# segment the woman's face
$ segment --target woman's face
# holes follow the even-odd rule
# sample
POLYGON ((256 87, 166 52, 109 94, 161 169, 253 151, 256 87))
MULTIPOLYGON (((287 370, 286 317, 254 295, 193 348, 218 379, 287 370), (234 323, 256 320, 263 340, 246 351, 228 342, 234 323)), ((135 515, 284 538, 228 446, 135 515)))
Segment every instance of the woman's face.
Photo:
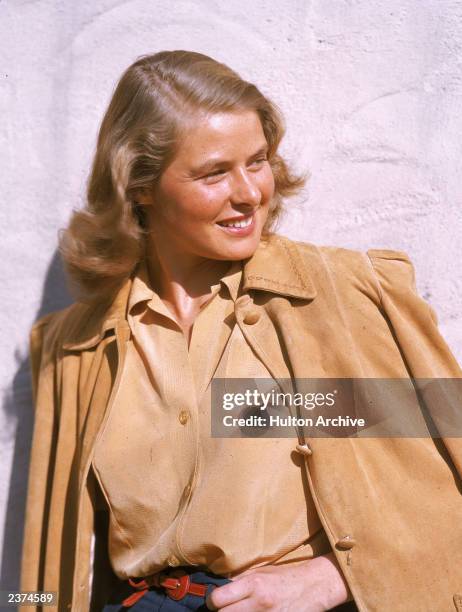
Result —
POLYGON ((164 171, 152 193, 140 201, 148 205, 147 216, 154 243, 162 249, 162 244, 180 254, 220 260, 240 260, 251 256, 257 248, 268 213, 268 208, 274 192, 274 178, 267 157, 267 142, 257 113, 253 111, 219 113, 198 117, 195 125, 184 133, 178 150, 173 160, 164 171), (237 224, 241 227, 231 227, 231 223, 237 224))

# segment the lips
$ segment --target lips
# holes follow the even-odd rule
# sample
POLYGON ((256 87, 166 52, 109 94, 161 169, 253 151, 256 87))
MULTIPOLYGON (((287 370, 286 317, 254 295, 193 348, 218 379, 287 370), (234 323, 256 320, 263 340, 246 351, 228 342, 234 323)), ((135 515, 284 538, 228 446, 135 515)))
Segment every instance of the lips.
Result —
POLYGON ((242 237, 250 235, 254 230, 256 226, 256 216, 253 212, 251 215, 237 217, 232 220, 227 222, 223 221, 217 222, 216 224, 221 230, 229 235, 238 236, 242 237))
POLYGON ((231 224, 239 223, 241 222, 248 223, 249 221, 254 215, 257 209, 255 209, 250 213, 242 215, 236 215, 236 216, 223 219, 217 222, 218 225, 223 226, 228 226, 231 224))
POLYGON ((230 220, 218 222, 219 225, 223 227, 246 227, 250 225, 251 224, 253 215, 248 216, 244 217, 239 217, 232 220, 230 220))

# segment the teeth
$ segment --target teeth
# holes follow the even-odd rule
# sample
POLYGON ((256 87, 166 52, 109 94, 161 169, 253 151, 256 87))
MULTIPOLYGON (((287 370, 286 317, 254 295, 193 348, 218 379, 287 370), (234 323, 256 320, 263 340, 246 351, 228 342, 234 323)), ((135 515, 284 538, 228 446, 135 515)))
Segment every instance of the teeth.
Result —
POLYGON ((226 227, 232 227, 241 228, 249 226, 251 223, 252 219, 250 216, 248 219, 236 222, 222 223, 220 224, 226 227))

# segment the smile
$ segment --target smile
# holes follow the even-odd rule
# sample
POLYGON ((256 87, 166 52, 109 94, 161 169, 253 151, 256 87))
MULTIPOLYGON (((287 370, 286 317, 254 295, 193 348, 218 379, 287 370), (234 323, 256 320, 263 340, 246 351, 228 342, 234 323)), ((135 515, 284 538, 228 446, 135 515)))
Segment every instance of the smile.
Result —
POLYGON ((237 227, 241 228, 244 227, 248 227, 251 223, 252 221, 252 217, 249 217, 249 218, 242 220, 234 222, 224 222, 219 224, 225 227, 237 227))
POLYGON ((238 221, 218 222, 216 225, 221 228, 221 230, 229 234, 237 236, 246 236, 253 232, 255 225, 255 214, 251 214, 251 215, 245 218, 238 221))

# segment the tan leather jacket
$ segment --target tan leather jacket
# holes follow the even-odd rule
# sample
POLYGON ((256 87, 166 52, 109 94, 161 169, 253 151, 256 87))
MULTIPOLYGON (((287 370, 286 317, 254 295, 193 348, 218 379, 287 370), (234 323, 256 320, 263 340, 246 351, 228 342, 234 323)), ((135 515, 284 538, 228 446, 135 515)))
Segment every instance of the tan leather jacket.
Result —
MULTIPOLYGON (((294 377, 461 378, 462 372, 438 331, 434 312, 416 293, 412 264, 403 252, 372 250, 366 254, 341 248, 319 247, 274 235, 244 265, 244 290, 250 294, 236 300, 236 320, 248 342, 275 379, 287 370, 281 360, 280 342, 284 346, 294 377)), ((458 437, 435 441, 430 438, 378 439, 317 439, 308 440, 313 453, 306 457, 308 482, 322 523, 360 611, 451 612, 462 609, 462 498, 461 494, 462 444, 458 437)), ((109 310, 77 304, 43 317, 31 328, 30 351, 36 412, 28 492, 21 589, 59 591, 59 610, 97 610, 105 596, 103 574, 107 572, 107 561, 98 560, 91 568, 91 542, 94 532, 98 536, 95 485, 90 468, 95 439, 108 415, 123 365, 130 333, 125 314, 132 279, 127 279, 109 310), (91 573, 96 597, 91 604, 91 573)), ((437 414, 438 406, 427 406, 430 413, 437 414)))

